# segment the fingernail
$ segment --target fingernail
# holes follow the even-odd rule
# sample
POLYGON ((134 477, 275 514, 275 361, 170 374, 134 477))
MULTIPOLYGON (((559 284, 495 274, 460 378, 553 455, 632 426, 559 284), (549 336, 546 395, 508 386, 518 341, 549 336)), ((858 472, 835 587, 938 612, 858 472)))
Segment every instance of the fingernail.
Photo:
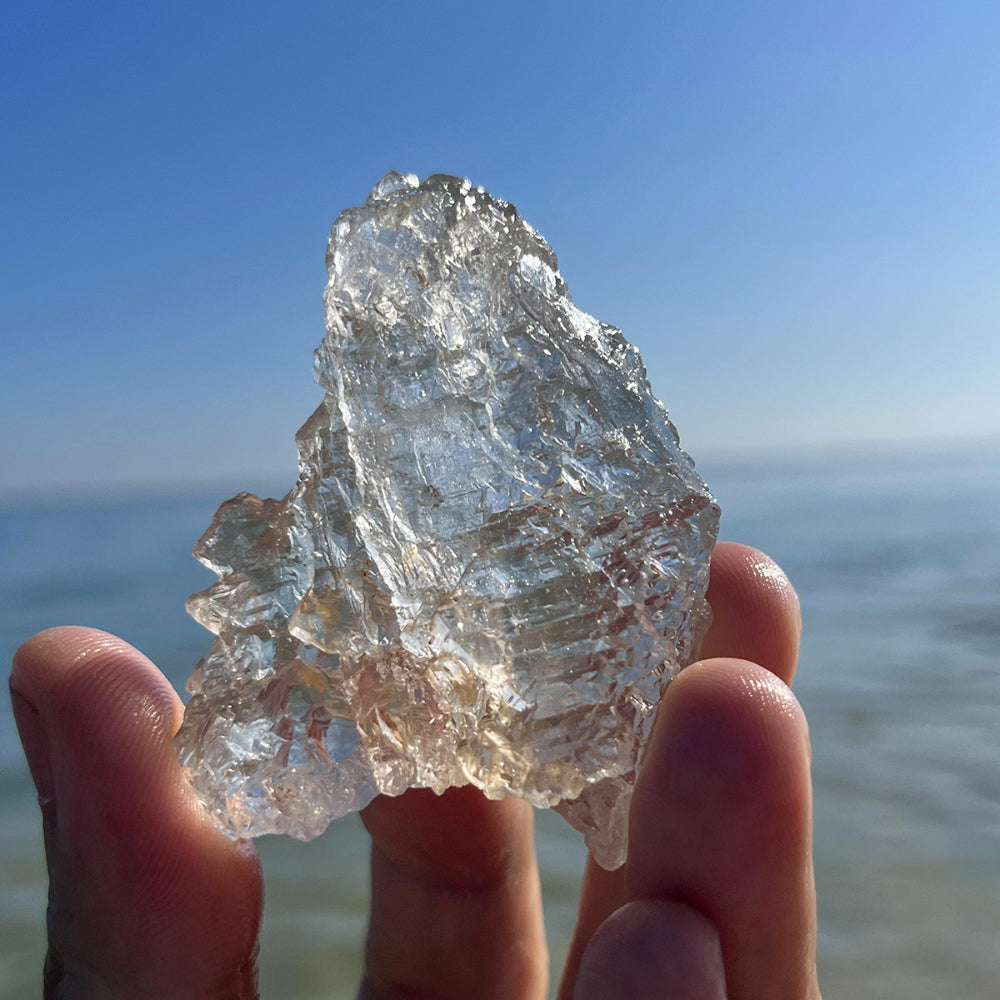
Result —
POLYGON ((16 724, 32 778, 38 794, 39 803, 44 809, 54 801, 55 789, 48 733, 40 712, 36 706, 11 685, 10 689, 12 705, 16 724))

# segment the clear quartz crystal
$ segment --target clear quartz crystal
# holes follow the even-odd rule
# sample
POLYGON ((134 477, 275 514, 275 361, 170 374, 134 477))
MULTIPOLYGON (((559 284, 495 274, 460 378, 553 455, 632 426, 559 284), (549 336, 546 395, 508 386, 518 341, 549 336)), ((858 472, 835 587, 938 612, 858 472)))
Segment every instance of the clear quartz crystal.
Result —
POLYGON ((188 611, 217 637, 187 685, 193 694, 175 745, 199 795, 234 837, 280 832, 308 840, 379 793, 474 784, 489 797, 520 796, 539 807, 555 807, 580 831, 600 864, 614 868, 624 860, 629 802, 642 749, 666 683, 694 656, 709 613, 704 598, 719 512, 650 387, 639 355, 618 330, 582 312, 570 298, 550 246, 511 206, 458 178, 438 174, 424 181, 390 172, 361 207, 345 210, 334 223, 327 252, 326 336, 315 354, 315 376, 326 396, 296 435, 301 467, 295 487, 280 501, 242 494, 223 504, 193 552, 220 580, 189 600, 188 611))

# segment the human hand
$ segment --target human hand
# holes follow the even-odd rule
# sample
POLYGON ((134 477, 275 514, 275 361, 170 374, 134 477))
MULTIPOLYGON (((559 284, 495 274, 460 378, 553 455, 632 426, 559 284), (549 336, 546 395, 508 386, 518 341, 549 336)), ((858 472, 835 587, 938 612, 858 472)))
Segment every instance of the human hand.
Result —
MULTIPOLYGON (((716 617, 700 661, 669 686, 640 775, 632 808, 628 863, 614 874, 588 864, 576 930, 559 993, 560 1000, 665 997, 680 1000, 817 1000, 808 735, 802 711, 785 685, 794 673, 799 634, 798 603, 786 578, 769 559, 743 546, 721 543, 715 550, 709 596, 716 617)), ((183 712, 180 700, 157 668, 121 640, 86 628, 60 628, 36 635, 17 652, 10 680, 15 716, 40 798, 50 879, 47 998, 250 998, 256 996, 255 957, 262 901, 260 866, 251 844, 228 841, 205 814, 181 774, 171 742, 183 712)), ((435 795, 423 789, 374 801, 362 815, 372 836, 372 908, 362 997, 366 1000, 424 997, 488 1000, 539 1000, 546 995, 547 964, 529 806, 521 800, 488 801, 472 788, 435 795)))

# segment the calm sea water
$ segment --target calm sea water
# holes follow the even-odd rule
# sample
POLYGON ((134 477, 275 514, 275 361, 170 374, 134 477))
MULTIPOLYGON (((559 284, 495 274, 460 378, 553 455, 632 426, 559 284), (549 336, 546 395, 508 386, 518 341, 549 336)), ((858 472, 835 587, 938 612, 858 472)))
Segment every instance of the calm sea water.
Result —
MULTIPOLYGON (((885 456, 760 465, 706 465, 703 469, 724 507, 724 536, 761 547, 782 563, 801 593, 805 632, 797 690, 811 721, 816 792, 816 865, 821 917, 821 981, 825 996, 887 998, 994 997, 1000 978, 1000 451, 944 455, 885 456)), ((62 623, 90 624, 117 633, 148 653, 180 688, 209 639, 182 611, 185 597, 212 579, 187 554, 224 495, 216 491, 173 497, 136 496, 0 504, 0 653, 6 662, 21 640, 41 628, 62 623)), ((268 891, 261 961, 263 996, 299 1000, 353 996, 359 968, 367 901, 365 839, 359 821, 349 817, 309 845, 274 837, 260 840, 268 891)), ((45 889, 40 832, 34 797, 5 702, 0 719, 0 996, 40 996, 45 889)), ((577 836, 556 816, 539 815, 539 846, 553 959, 560 962, 571 928, 583 855, 577 836)))

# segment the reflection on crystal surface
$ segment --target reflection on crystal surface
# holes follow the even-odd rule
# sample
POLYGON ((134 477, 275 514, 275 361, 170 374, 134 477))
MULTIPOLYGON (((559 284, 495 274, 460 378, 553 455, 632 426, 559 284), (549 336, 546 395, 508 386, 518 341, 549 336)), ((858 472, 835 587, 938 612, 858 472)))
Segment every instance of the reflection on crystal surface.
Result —
POLYGON ((491 797, 516 795, 563 812, 606 868, 623 861, 628 807, 637 762, 665 683, 693 657, 707 614, 704 595, 719 511, 649 387, 640 357, 617 330, 580 311, 569 297, 550 246, 507 204, 457 178, 439 175, 424 181, 391 172, 360 207, 343 212, 333 225, 327 257, 326 336, 315 354, 315 375, 326 397, 298 433, 299 479, 280 502, 243 494, 223 504, 194 553, 221 578, 187 605, 192 615, 218 636, 188 684, 193 695, 176 746, 199 794, 234 836, 281 832, 307 839, 378 794, 473 783, 491 797))

